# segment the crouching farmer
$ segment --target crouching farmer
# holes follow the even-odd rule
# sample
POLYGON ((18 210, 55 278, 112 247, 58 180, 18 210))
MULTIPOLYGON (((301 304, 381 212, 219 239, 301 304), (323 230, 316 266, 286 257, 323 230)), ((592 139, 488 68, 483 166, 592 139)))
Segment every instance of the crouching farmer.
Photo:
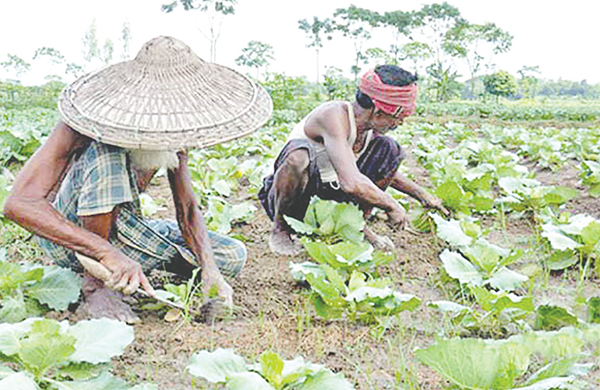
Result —
MULTIPOLYGON (((407 224, 407 216, 403 208, 385 190, 390 186, 417 199, 425 206, 439 209, 447 213, 439 199, 431 195, 399 172, 398 168, 404 156, 403 151, 396 141, 384 135, 388 131, 396 128, 408 116, 414 113, 417 88, 415 76, 397 66, 383 65, 367 72, 361 79, 355 102, 333 101, 324 103, 311 112, 291 131, 286 144, 276 160, 273 174, 265 178, 259 195, 262 205, 273 222, 270 238, 270 247, 274 252, 282 254, 294 254, 298 252, 298 244, 292 238, 292 232, 283 215, 302 220, 312 196, 317 196, 323 199, 357 203, 367 215, 374 206, 386 211, 391 223, 402 228, 407 224)), ((365 236, 376 248, 391 249, 392 244, 389 238, 376 235, 366 227, 365 236)))
POLYGON ((77 80, 63 91, 58 104, 61 120, 41 147, 23 167, 5 204, 4 215, 35 234, 46 255, 60 266, 81 270, 75 251, 98 261, 112 272, 111 280, 105 283, 84 272, 84 303, 79 309, 90 318, 107 317, 132 322, 138 318, 123 298, 141 287, 152 295, 153 290, 145 274, 156 268, 191 276, 194 267, 200 267, 204 291, 214 288, 227 304, 232 304, 234 292, 223 276, 236 277, 246 260, 246 249, 241 242, 208 231, 194 195, 188 169, 187 148, 204 147, 242 136, 261 126, 271 114, 271 100, 263 89, 236 72, 201 60, 182 42, 170 37, 158 37, 146 43, 134 60, 116 64, 77 80), (144 219, 141 215, 139 196, 160 167, 166 168, 178 221, 144 219))

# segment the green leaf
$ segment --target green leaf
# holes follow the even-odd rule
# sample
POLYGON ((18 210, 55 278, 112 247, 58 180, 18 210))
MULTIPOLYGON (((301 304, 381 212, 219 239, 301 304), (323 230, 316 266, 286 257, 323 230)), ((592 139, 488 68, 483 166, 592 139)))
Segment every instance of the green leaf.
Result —
POLYGON ((343 315, 345 306, 341 306, 336 303, 335 307, 331 306, 323 299, 321 295, 317 294, 314 294, 312 300, 314 305, 315 311, 317 315, 326 319, 332 319, 339 318, 343 315))
POLYGON ((297 233, 303 235, 311 235, 315 233, 316 232, 316 228, 307 223, 302 222, 294 218, 287 216, 284 215, 284 219, 293 230, 297 233))
POLYGON ((248 371, 246 364, 243 358, 237 355, 232 350, 219 348, 212 352, 204 351, 200 351, 193 354, 187 367, 191 375, 201 378, 213 383, 223 383, 236 374, 244 373, 248 371))
POLYGON ((326 278, 318 278, 309 273, 305 275, 313 290, 318 293, 327 305, 336 308, 342 308, 347 305, 346 301, 341 297, 346 295, 347 289, 343 279, 336 270, 325 264, 321 268, 325 272, 326 278))
POLYGON ((483 284, 483 280, 478 270, 471 263, 458 253, 445 249, 439 256, 448 275, 459 280, 462 283, 472 284, 476 286, 479 286, 483 284))
POLYGON ((77 362, 101 363, 110 361, 112 357, 121 355, 126 347, 134 340, 134 332, 133 327, 128 325, 123 322, 106 318, 83 321, 77 323, 69 329, 69 333, 77 339, 75 346, 75 353, 70 357, 70 361, 77 362))
POLYGON ((588 308, 588 321, 592 323, 600 323, 600 298, 598 297, 591 297, 587 300, 588 308))
POLYGON ((469 307, 454 302, 448 301, 432 301, 427 303, 427 306, 432 308, 437 309, 445 313, 460 313, 473 310, 469 307))
POLYGON ((524 283, 528 280, 528 277, 517 272, 511 270, 505 267, 502 267, 492 275, 492 277, 487 281, 491 287, 501 290, 508 291, 512 291, 520 287, 524 283))
POLYGON ((570 313, 565 309, 557 306, 549 305, 542 305, 537 308, 537 328, 545 330, 555 330, 567 326, 573 326, 577 325, 578 321, 577 317, 570 313))
POLYGON ((20 291, 14 295, 16 296, 6 296, 2 301, 2 307, 0 310, 0 322, 13 323, 19 322, 23 320, 28 317, 28 312, 26 304, 24 297, 20 291))
POLYGON ((222 196, 227 197, 231 196, 232 191, 231 187, 227 181, 223 179, 220 179, 212 183, 212 187, 218 194, 222 196))
POLYGON ((275 390, 275 388, 268 383, 265 379, 258 374, 254 372, 241 372, 237 373, 232 373, 230 377, 226 383, 227 388, 231 390, 275 390))
POLYGON ((261 366, 261 370, 260 372, 264 378, 276 388, 280 388, 282 380, 282 373, 284 365, 283 361, 279 355, 271 351, 267 351, 260 354, 259 361, 261 366))
POLYGON ((544 237, 547 238, 551 245, 555 250, 562 251, 570 249, 575 249, 581 246, 580 244, 570 238, 559 232, 555 230, 546 230, 546 225, 544 225, 544 231, 540 234, 544 237))
POLYGON ((573 328, 563 328, 558 331, 541 331, 531 332, 510 337, 509 340, 525 345, 530 351, 540 356, 546 361, 550 361, 572 357, 581 356, 583 345, 583 336, 580 332, 573 328))
POLYGON ((473 239, 464 233, 461 227, 460 222, 456 220, 446 221, 441 217, 434 213, 430 213, 430 215, 436 224, 437 226, 437 235, 451 245, 458 247, 464 247, 469 245, 472 243, 473 239))
POLYGON ((5 379, 0 380, 0 390, 40 390, 40 389, 34 379, 27 374, 23 372, 19 372, 4 378, 5 379))
POLYGON ((307 376, 313 375, 325 369, 322 365, 313 364, 309 362, 305 362, 304 357, 298 356, 292 360, 288 360, 284 361, 284 367, 282 373, 282 385, 287 385, 294 384, 297 382, 303 382, 307 376))
POLYGON ((77 302, 82 284, 82 279, 74 272, 68 269, 56 266, 44 267, 43 277, 39 282, 28 288, 28 294, 33 298, 37 299, 40 303, 48 305, 51 309, 58 310, 66 310, 71 303, 77 302))
POLYGON ((484 241, 477 241, 476 243, 468 247, 463 251, 470 261, 477 265, 489 275, 491 275, 499 262, 500 256, 498 252, 490 245, 484 241))
POLYGON ((299 390, 325 390, 323 389, 332 390, 352 390, 355 388, 340 374, 334 374, 327 370, 323 370, 308 378, 304 383, 297 388, 299 390))
POLYGON ((551 253, 550 257, 545 261, 546 267, 551 270, 559 270, 568 268, 576 264, 579 260, 579 259, 575 251, 571 250, 564 251, 558 251, 551 253))
POLYGON ((554 377, 563 377, 570 373, 575 363, 579 360, 579 356, 575 356, 570 358, 557 360, 543 367, 528 378, 526 384, 530 385, 540 381, 554 377))
POLYGON ((449 339, 445 340, 439 340, 433 345, 425 349, 418 349, 415 353, 419 361, 435 370, 447 380, 461 387, 485 390, 492 389, 499 390, 510 389, 517 378, 525 373, 529 364, 529 353, 525 346, 505 340, 500 341, 475 339, 449 339))
POLYGON ((75 350, 74 346, 76 342, 76 338, 67 334, 62 333, 60 325, 54 320, 42 319, 32 323, 30 331, 25 334, 25 338, 21 342, 21 347, 19 355, 25 366, 31 369, 36 376, 41 374, 49 367, 63 363, 72 355, 75 350))
POLYGON ((557 186, 558 187, 553 187, 544 195, 544 199, 547 204, 554 204, 558 205, 563 204, 570 200, 574 199, 578 194, 577 190, 569 187, 557 186))
POLYGON ((316 278, 321 278, 325 277, 325 272, 321 269, 320 265, 308 261, 301 263, 294 263, 290 262, 290 267, 292 278, 297 282, 302 282, 306 281, 305 274, 309 273, 313 274, 316 278))
POLYGON ((528 386, 515 388, 512 390, 560 390, 558 389, 570 390, 574 389, 570 384, 576 379, 572 377, 555 377, 551 378, 545 379, 528 386))
POLYGON ((580 234, 582 238, 585 245, 591 246, 595 246, 600 240, 600 222, 594 220, 582 229, 580 234))
POLYGON ((122 380, 114 377, 109 372, 104 372, 97 377, 83 381, 64 381, 48 380, 59 390, 131 390, 129 385, 122 380))
POLYGON ((28 332, 31 328, 31 324, 40 319, 29 319, 17 324, 0 324, 0 352, 8 357, 18 353, 21 348, 21 340, 27 331, 28 332))

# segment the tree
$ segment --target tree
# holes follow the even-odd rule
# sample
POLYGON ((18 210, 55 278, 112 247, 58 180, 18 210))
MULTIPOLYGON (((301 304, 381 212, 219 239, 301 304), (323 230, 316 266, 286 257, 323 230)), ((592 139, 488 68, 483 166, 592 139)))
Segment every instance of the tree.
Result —
POLYGON ((206 15, 208 22, 208 31, 207 33, 200 29, 201 34, 210 42, 210 62, 216 62, 216 54, 217 42, 221 32, 223 18, 228 15, 234 14, 235 10, 234 6, 237 4, 237 0, 176 0, 171 3, 162 5, 162 11, 169 13, 175 9, 180 2, 185 11, 194 10, 198 10, 206 15))
POLYGON ((126 21, 123 25, 121 33, 121 37, 120 40, 122 48, 121 57, 122 60, 128 60, 130 57, 129 49, 130 51, 131 34, 130 25, 128 21, 126 21))
POLYGON ((444 53, 443 45, 446 34, 450 29, 464 21, 460 14, 459 9, 445 2, 441 4, 431 4, 425 5, 418 11, 413 14, 410 39, 412 40, 416 37, 422 37, 427 44, 431 49, 435 65, 429 69, 441 69, 440 65, 444 63, 444 53))
POLYGON ((498 27, 493 23, 487 23, 482 25, 465 22, 461 22, 447 32, 444 38, 443 47, 452 56, 464 59, 466 61, 471 77, 471 97, 473 97, 474 85, 474 81, 485 59, 491 64, 492 56, 496 54, 503 53, 509 50, 512 44, 512 35, 498 27))
POLYGON ((363 44, 371 38, 371 30, 378 25, 382 17, 379 13, 351 5, 348 9, 340 8, 334 12, 334 28, 342 33, 345 37, 349 37, 353 42, 355 53, 355 60, 354 64, 351 68, 355 83, 361 69, 359 64, 365 63, 368 58, 363 51, 363 44))
POLYGON ((459 95, 461 87, 461 83, 457 81, 459 76, 456 71, 452 71, 450 67, 444 68, 441 63, 433 63, 428 67, 428 72, 431 77, 431 83, 430 87, 436 94, 436 100, 440 102, 445 102, 459 95))
POLYGON ((432 57, 433 53, 432 48, 428 44, 416 41, 405 44, 400 51, 400 55, 402 60, 408 60, 412 61, 413 65, 413 70, 416 74, 420 67, 420 63, 432 57))
POLYGON ((97 36, 96 29, 96 21, 94 18, 92 22, 86 31, 86 32, 82 41, 84 46, 83 53, 83 57, 87 62, 91 62, 95 58, 97 57, 99 52, 97 36))
POLYGON ((540 73, 539 66, 524 66, 516 72, 520 75, 519 85, 520 89, 523 96, 527 98, 533 98, 536 94, 538 90, 539 81, 538 77, 540 73))
POLYGON ((390 12, 385 12, 380 18, 380 25, 383 27, 388 27, 392 29, 393 33, 394 42, 390 47, 390 63, 394 64, 398 64, 401 59, 400 57, 403 45, 401 43, 402 38, 408 38, 413 21, 414 13, 399 11, 394 11, 390 12))
POLYGON ((258 41, 253 40, 248 43, 246 47, 242 50, 242 54, 235 60, 237 65, 250 67, 251 68, 256 68, 256 78, 258 81, 260 68, 268 65, 270 61, 274 59, 274 53, 271 45, 258 41))
POLYGON ((18 77, 29 70, 31 65, 21 58, 15 55, 9 53, 7 55, 8 59, 5 61, 0 63, 0 66, 11 72, 11 69, 15 74, 16 77, 18 77))
POLYGON ((320 71, 319 66, 319 56, 320 50, 323 46, 322 34, 325 34, 327 39, 330 40, 333 31, 332 20, 328 18, 321 20, 315 16, 311 25, 306 19, 298 20, 299 29, 303 30, 311 40, 307 46, 308 47, 314 47, 316 54, 316 68, 317 72, 316 81, 318 84, 320 71))
POLYGON ((515 79, 510 73, 501 70, 490 75, 486 75, 483 80, 485 88, 488 93, 497 96, 497 100, 499 96, 508 97, 515 95, 518 89, 517 84, 515 79))

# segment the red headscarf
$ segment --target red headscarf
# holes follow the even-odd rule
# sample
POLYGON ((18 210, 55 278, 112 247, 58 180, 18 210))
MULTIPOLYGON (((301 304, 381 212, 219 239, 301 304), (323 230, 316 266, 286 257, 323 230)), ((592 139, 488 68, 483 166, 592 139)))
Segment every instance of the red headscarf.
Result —
POLYGON ((376 107, 381 110, 390 115, 397 116, 401 113, 405 116, 411 115, 415 113, 417 91, 417 87, 416 83, 400 87, 386 84, 382 82, 378 74, 372 69, 365 73, 362 77, 359 84, 359 90, 369 96, 373 101, 376 107))

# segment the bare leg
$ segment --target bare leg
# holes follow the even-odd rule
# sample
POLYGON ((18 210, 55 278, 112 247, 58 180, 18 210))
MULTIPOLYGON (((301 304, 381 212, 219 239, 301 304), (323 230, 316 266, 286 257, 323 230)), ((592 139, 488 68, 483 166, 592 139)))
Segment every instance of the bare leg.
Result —
POLYGON ((293 239, 291 235, 293 232, 285 220, 283 216, 287 214, 293 209, 295 201, 298 197, 306 188, 308 181, 308 174, 309 158, 308 151, 301 148, 290 153, 285 161, 279 168, 276 173, 274 178, 275 194, 275 213, 273 226, 270 237, 269 242, 270 249, 276 253, 286 255, 294 255, 299 253, 301 249, 300 244, 293 239))
MULTIPOLYGON (((365 235, 365 239, 372 244, 375 250, 388 251, 392 251, 395 246, 392 240, 388 237, 379 235, 370 230, 366 225, 363 231, 365 235)), ((375 183, 379 188, 385 191, 392 181, 392 177, 388 179, 384 179, 380 181, 375 183)), ((361 208, 363 211, 363 215, 366 221, 370 215, 372 211, 372 207, 367 207, 361 204, 361 208)))
POLYGON ((84 295, 84 303, 77 309, 77 315, 87 318, 106 318, 115 319, 132 324, 140 322, 139 318, 133 311, 129 305, 124 299, 128 299, 120 292, 112 290, 106 287, 102 281, 92 277, 86 272, 84 275, 84 282, 82 290, 84 295))

